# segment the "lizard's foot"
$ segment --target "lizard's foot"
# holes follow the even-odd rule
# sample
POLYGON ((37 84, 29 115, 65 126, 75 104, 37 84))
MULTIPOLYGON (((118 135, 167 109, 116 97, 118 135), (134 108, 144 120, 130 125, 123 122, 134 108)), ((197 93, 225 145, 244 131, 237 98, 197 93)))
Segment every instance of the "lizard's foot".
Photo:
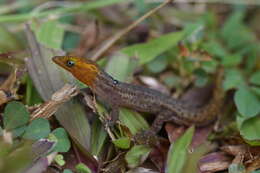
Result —
POLYGON ((103 121, 105 128, 111 128, 115 126, 116 122, 116 121, 108 117, 106 118, 104 118, 103 121))
POLYGON ((133 137, 134 142, 138 144, 153 146, 154 146, 159 144, 159 139, 153 131, 149 130, 143 130, 139 132, 133 137))

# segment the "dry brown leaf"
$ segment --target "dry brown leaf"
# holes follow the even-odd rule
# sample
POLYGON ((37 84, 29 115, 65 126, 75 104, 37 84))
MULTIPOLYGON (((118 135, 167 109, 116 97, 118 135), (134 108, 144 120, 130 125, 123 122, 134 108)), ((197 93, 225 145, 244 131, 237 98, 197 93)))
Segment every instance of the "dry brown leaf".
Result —
POLYGON ((223 152, 214 152, 216 153, 211 153, 205 156, 200 160, 199 164, 199 168, 201 172, 215 172, 224 170, 228 169, 228 168, 232 161, 230 157, 229 157, 223 152))

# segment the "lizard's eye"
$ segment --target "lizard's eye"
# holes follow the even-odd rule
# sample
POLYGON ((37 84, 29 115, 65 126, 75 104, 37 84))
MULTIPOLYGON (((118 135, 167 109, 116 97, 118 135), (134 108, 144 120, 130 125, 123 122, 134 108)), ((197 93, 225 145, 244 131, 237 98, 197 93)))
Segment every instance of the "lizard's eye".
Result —
POLYGON ((70 67, 74 66, 75 64, 75 62, 71 60, 68 60, 66 63, 67 66, 70 67))

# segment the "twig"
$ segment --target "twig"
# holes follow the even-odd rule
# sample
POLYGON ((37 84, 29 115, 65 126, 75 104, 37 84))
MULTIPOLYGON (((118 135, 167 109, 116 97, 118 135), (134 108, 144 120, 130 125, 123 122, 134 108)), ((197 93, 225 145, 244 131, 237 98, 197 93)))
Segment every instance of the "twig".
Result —
POLYGON ((44 103, 37 109, 31 114, 31 118, 30 120, 41 117, 44 118, 48 118, 56 112, 60 105, 69 100, 73 97, 78 94, 79 90, 78 92, 77 87, 67 84, 63 86, 64 87, 57 91, 53 94, 51 100, 48 101, 44 103))
POLYGON ((95 61, 101 57, 110 47, 124 35, 128 33, 130 31, 147 18, 149 17, 163 7, 169 3, 173 1, 174 0, 166 0, 161 4, 148 12, 142 16, 137 20, 124 29, 120 31, 116 34, 110 38, 106 41, 105 42, 97 51, 93 56, 92 59, 95 61))

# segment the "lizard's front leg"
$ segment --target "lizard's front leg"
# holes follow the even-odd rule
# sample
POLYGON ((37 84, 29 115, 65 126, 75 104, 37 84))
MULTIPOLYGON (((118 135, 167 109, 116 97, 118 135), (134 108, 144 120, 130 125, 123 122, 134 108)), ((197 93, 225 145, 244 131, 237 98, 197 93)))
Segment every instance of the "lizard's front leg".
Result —
POLYGON ((111 111, 109 112, 109 116, 105 121, 105 127, 113 127, 118 119, 119 114, 119 110, 118 106, 113 105, 112 107, 111 105, 111 111))

